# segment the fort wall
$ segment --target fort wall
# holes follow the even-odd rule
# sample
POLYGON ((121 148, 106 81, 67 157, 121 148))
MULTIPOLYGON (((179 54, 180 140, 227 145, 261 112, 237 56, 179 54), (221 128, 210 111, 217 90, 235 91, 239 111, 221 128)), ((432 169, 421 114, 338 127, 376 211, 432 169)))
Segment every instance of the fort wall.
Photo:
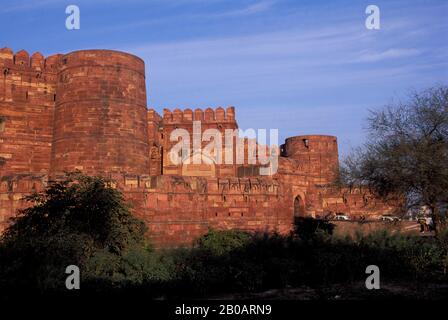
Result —
MULTIPOLYGON (((33 192, 42 191, 51 179, 58 179, 64 171, 80 170, 90 175, 101 175, 111 178, 132 204, 134 214, 147 223, 148 236, 156 247, 190 244, 210 228, 287 233, 291 231, 295 216, 322 217, 339 212, 348 214, 355 218, 364 215, 375 216, 397 208, 374 198, 368 190, 337 189, 332 185, 338 169, 338 149, 336 137, 319 135, 289 137, 281 147, 278 172, 271 176, 259 176, 259 163, 248 163, 250 139, 245 139, 243 145, 245 162, 236 163, 236 136, 233 141, 232 163, 173 164, 168 153, 178 141, 169 141, 174 129, 185 129, 193 139, 193 121, 201 121, 201 136, 208 129, 217 129, 221 134, 224 157, 225 130, 238 130, 234 107, 197 109, 164 109, 162 115, 146 107, 145 66, 141 59, 130 54, 107 50, 87 50, 55 55, 45 58, 39 53, 29 54, 23 50, 14 54, 10 49, 0 49, 0 171, 0 229, 6 227, 8 218, 27 205, 23 197, 33 192)), ((189 153, 190 158, 204 155, 189 153)), ((202 141, 201 147, 208 145, 210 141, 202 141)))
POLYGON ((238 229, 250 231, 275 231, 285 233, 290 232, 292 225, 288 210, 280 210, 284 207, 283 196, 283 191, 278 181, 270 178, 243 179, 233 178, 229 179, 201 177, 161 176, 131 177, 127 176, 114 180, 119 181, 120 188, 136 207, 139 217, 145 221, 149 229, 148 234, 155 246, 190 244, 202 234, 206 233, 209 228, 222 229, 238 229))

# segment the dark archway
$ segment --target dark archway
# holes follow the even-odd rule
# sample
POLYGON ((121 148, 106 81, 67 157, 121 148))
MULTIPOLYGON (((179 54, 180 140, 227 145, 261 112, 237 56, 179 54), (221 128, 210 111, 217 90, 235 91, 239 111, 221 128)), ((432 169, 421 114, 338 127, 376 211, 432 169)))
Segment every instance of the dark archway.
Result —
POLYGON ((300 217, 304 217, 306 216, 305 211, 305 206, 303 201, 301 197, 300 196, 296 196, 294 200, 294 216, 295 218, 300 217))

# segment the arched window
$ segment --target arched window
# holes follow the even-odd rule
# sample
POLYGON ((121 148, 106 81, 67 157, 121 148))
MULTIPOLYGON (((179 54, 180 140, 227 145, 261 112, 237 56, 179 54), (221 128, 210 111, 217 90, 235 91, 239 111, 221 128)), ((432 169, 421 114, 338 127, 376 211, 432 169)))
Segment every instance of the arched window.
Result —
POLYGON ((294 217, 305 217, 305 208, 304 203, 301 197, 300 196, 296 196, 294 200, 294 217))

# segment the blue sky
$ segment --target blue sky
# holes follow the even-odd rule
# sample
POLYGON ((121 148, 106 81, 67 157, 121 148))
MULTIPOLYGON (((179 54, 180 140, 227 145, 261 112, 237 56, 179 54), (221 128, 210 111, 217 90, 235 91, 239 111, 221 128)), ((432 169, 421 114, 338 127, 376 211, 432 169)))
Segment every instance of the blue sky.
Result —
POLYGON ((101 48, 128 51, 145 59, 148 88, 148 105, 161 112, 163 108, 202 108, 234 105, 237 109, 237 118, 241 128, 279 128, 280 139, 299 134, 330 134, 338 136, 341 155, 345 154, 365 140, 364 122, 369 110, 405 98, 410 91, 448 82, 448 0, 389 0, 385 1, 341 0, 326 1, 312 0, 119 0, 18 0, 10 1, 0 0, 0 47, 8 46, 15 51, 24 49, 31 53, 39 51, 46 55, 82 49, 101 48), (69 31, 65 28, 65 7, 70 4, 79 5, 81 13, 81 30, 69 31), (381 30, 369 30, 365 28, 365 7, 370 4, 376 4, 381 10, 381 30))

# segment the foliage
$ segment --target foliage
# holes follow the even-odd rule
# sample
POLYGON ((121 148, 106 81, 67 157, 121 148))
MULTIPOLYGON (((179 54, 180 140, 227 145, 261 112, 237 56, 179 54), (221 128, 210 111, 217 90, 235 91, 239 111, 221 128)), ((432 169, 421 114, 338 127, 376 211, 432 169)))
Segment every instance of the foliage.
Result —
POLYGON ((200 248, 207 250, 216 255, 221 255, 242 247, 250 241, 251 237, 248 233, 236 230, 231 230, 218 232, 211 229, 208 233, 199 239, 198 243, 200 248))
POLYGON ((380 266, 382 281, 423 281, 448 283, 448 278, 446 273, 448 257, 448 236, 430 239, 414 236, 407 236, 380 231, 364 236, 339 238, 335 236, 313 236, 304 240, 293 235, 263 234, 244 235, 244 245, 241 241, 242 234, 238 232, 233 233, 210 230, 209 234, 205 235, 194 248, 155 250, 140 244, 126 249, 121 256, 115 254, 105 249, 95 251, 83 267, 83 294, 131 294, 143 294, 149 298, 211 297, 222 293, 255 292, 275 288, 299 287, 304 285, 314 287, 365 280, 365 267, 372 264, 380 266))
POLYGON ((340 181, 346 185, 367 185, 380 195, 386 198, 392 196, 401 195, 405 196, 409 206, 419 205, 428 205, 432 210, 435 222, 439 225, 441 217, 438 213, 440 203, 448 202, 448 146, 448 86, 440 86, 412 94, 406 102, 389 106, 382 110, 373 111, 368 119, 369 141, 345 160, 341 170, 340 181))
POLYGON ((120 193, 101 178, 69 175, 66 181, 52 183, 45 192, 29 197, 36 205, 20 212, 6 232, 0 246, 0 297, 12 296, 14 289, 20 290, 18 296, 26 294, 48 294, 56 291, 58 295, 70 294, 65 288, 65 266, 72 264, 79 266, 82 272, 82 295, 137 294, 150 298, 209 297, 224 293, 253 292, 271 289, 306 286, 317 287, 365 280, 365 270, 368 265, 378 265, 381 271, 381 279, 448 283, 448 232, 440 233, 438 238, 408 236, 380 231, 367 235, 357 234, 353 238, 332 236, 333 226, 327 222, 302 219, 296 221, 296 233, 288 235, 209 230, 192 248, 154 250, 143 241, 144 228, 141 222, 133 218, 120 193))
MULTIPOLYGON (((83 268, 91 258, 102 254, 108 256, 110 261, 109 269, 116 265, 116 260, 131 246, 142 243, 145 230, 144 224, 132 216, 129 206, 125 202, 121 193, 112 187, 109 182, 100 177, 90 177, 77 172, 68 174, 65 180, 51 182, 44 192, 33 194, 25 199, 35 205, 18 212, 3 235, 2 239, 0 263, 0 279, 7 282, 13 279, 19 281, 8 284, 18 289, 23 286, 33 290, 51 290, 64 287, 65 279, 65 267, 73 264, 83 268)), ((108 270, 103 270, 106 275, 108 270)))
POLYGON ((254 235, 246 245, 220 255, 212 254, 209 250, 193 249, 180 265, 175 283, 172 287, 177 289, 167 293, 176 296, 192 295, 205 296, 220 292, 248 292, 305 285, 315 286, 364 280, 366 266, 373 264, 380 266, 383 279, 415 281, 419 279, 431 281, 448 281, 445 271, 448 251, 446 245, 439 240, 422 238, 418 236, 407 236, 380 231, 355 239, 347 238, 313 236, 304 240, 293 236, 270 235, 264 234, 254 235))

